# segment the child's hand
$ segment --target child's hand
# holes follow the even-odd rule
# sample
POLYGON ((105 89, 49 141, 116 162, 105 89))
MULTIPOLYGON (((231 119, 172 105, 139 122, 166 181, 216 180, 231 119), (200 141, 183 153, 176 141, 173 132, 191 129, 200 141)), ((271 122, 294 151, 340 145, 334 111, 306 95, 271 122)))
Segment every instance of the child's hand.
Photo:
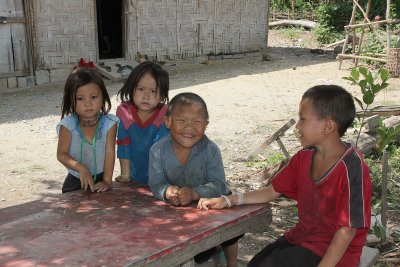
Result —
POLYGON ((180 205, 187 205, 191 203, 194 199, 194 191, 188 187, 183 187, 179 189, 178 196, 180 205))
POLYGON ((101 181, 97 183, 94 186, 94 191, 99 192, 104 192, 109 190, 110 188, 111 190, 111 184, 109 184, 103 181, 101 181))
POLYGON ((114 179, 118 182, 123 183, 129 182, 131 181, 131 177, 130 175, 126 175, 122 174, 118 176, 114 179))
POLYGON ((179 189, 179 187, 175 186, 169 186, 166 191, 165 193, 165 197, 172 205, 177 206, 180 204, 178 195, 179 189))
POLYGON ((201 198, 198 203, 197 208, 204 210, 215 209, 222 209, 226 207, 227 205, 226 200, 221 197, 219 198, 201 198))
POLYGON ((81 188, 86 191, 89 187, 92 193, 93 191, 94 193, 94 182, 91 174, 86 167, 85 168, 81 168, 83 169, 79 171, 81 184, 81 188))

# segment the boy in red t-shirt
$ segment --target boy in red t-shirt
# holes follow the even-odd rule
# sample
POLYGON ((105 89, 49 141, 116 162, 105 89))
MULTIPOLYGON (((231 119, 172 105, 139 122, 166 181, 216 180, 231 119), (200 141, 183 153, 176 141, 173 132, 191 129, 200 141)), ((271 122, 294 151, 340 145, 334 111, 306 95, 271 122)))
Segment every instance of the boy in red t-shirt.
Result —
POLYGON ((282 267, 327 266, 357 267, 370 225, 371 211, 371 182, 368 167, 357 149, 342 141, 341 138, 354 119, 355 115, 355 108, 352 96, 341 87, 332 85, 320 85, 311 88, 305 92, 299 106, 299 121, 296 126, 299 132, 301 144, 305 148, 295 154, 284 168, 276 174, 270 185, 264 188, 243 194, 236 194, 219 198, 207 199, 203 198, 199 200, 198 207, 205 210, 225 208, 226 206, 269 202, 282 194, 297 201, 299 222, 275 242, 267 246, 252 259, 248 266, 278 266, 282 267))

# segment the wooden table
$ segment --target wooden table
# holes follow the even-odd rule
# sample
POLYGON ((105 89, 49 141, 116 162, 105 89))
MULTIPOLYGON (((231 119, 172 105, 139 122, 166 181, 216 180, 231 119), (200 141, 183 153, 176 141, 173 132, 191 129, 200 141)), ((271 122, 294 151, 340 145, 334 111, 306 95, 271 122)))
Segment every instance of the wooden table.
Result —
POLYGON ((80 191, 46 197, 41 200, 6 208, 0 210, 0 266, 158 266, 175 266, 191 262, 193 256, 224 241, 252 230, 262 230, 269 226, 271 219, 271 210, 269 205, 246 205, 223 210, 202 211, 196 208, 196 204, 185 207, 173 207, 155 199, 147 187, 131 184, 124 186, 116 184, 111 191, 103 193, 91 193, 80 191))

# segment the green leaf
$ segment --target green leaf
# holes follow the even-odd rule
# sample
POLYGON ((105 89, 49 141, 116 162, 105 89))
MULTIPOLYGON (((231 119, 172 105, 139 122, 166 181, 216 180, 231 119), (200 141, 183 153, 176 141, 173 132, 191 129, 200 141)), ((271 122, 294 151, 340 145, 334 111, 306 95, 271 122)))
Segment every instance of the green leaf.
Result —
POLYGON ((359 71, 364 77, 367 77, 368 72, 367 68, 363 67, 361 67, 360 66, 359 71))
POLYGON ((384 82, 389 79, 389 71, 387 69, 383 68, 380 70, 381 81, 382 80, 384 82))
POLYGON ((354 80, 358 80, 359 78, 360 73, 359 72, 356 68, 352 68, 351 72, 351 76, 354 80))
POLYGON ((371 72, 368 72, 368 75, 366 77, 367 82, 372 86, 374 83, 374 78, 371 72))
POLYGON ((372 92, 368 91, 364 94, 363 98, 363 102, 368 105, 372 104, 374 100, 374 94, 372 92))
POLYGON ((373 84, 372 83, 371 88, 372 92, 376 95, 381 89, 381 87, 379 85, 373 84))
POLYGON ((351 81, 353 84, 357 84, 357 81, 352 77, 343 77, 343 79, 351 81))
POLYGON ((366 94, 366 90, 367 82, 364 78, 364 80, 362 80, 358 83, 360 87, 361 91, 363 94, 364 95, 366 94))
POLYGON ((389 84, 385 82, 384 82, 380 85, 381 89, 381 90, 389 86, 389 84))

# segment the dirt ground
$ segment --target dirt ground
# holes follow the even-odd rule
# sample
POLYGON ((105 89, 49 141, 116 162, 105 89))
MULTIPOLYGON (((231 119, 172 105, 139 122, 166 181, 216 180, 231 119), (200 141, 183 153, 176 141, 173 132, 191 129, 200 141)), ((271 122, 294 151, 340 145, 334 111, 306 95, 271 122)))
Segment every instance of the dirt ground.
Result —
MULTIPOLYGON (((349 75, 352 61, 345 61, 341 70, 333 52, 328 50, 323 55, 310 53, 310 48, 316 48, 315 44, 308 34, 294 39, 288 39, 274 31, 270 31, 268 54, 271 61, 263 61, 260 52, 238 56, 234 59, 214 60, 202 65, 204 58, 185 60, 167 61, 165 67, 170 73, 170 98, 181 92, 188 91, 197 93, 206 100, 210 114, 210 121, 206 134, 219 145, 223 156, 227 178, 233 191, 246 191, 260 186, 258 165, 242 161, 271 134, 292 118, 297 119, 298 103, 303 92, 311 86, 319 84, 337 84, 343 86, 355 95, 359 95, 358 89, 341 78, 349 75)), ((56 159, 56 149, 57 143, 56 126, 60 119, 60 107, 62 96, 63 84, 59 83, 25 89, 0 89, 0 208, 16 205, 44 197, 49 194, 60 193, 62 183, 67 171, 56 159)), ((262 233, 246 235, 240 242, 240 258, 249 259, 258 251, 295 223, 293 216, 293 203, 289 201, 279 201, 273 205, 274 216, 272 225, 262 233)), ((389 88, 379 99, 380 104, 399 104, 400 82, 396 79, 391 79, 389 88)), ((282 140, 291 153, 298 149, 299 144, 290 129, 282 140)), ((118 104, 116 94, 123 84, 107 82, 107 86, 112 100, 112 114, 118 104)), ((276 143, 267 148, 265 157, 274 157, 280 150, 276 143)), ((116 163, 114 178, 119 171, 118 161, 116 163)))

